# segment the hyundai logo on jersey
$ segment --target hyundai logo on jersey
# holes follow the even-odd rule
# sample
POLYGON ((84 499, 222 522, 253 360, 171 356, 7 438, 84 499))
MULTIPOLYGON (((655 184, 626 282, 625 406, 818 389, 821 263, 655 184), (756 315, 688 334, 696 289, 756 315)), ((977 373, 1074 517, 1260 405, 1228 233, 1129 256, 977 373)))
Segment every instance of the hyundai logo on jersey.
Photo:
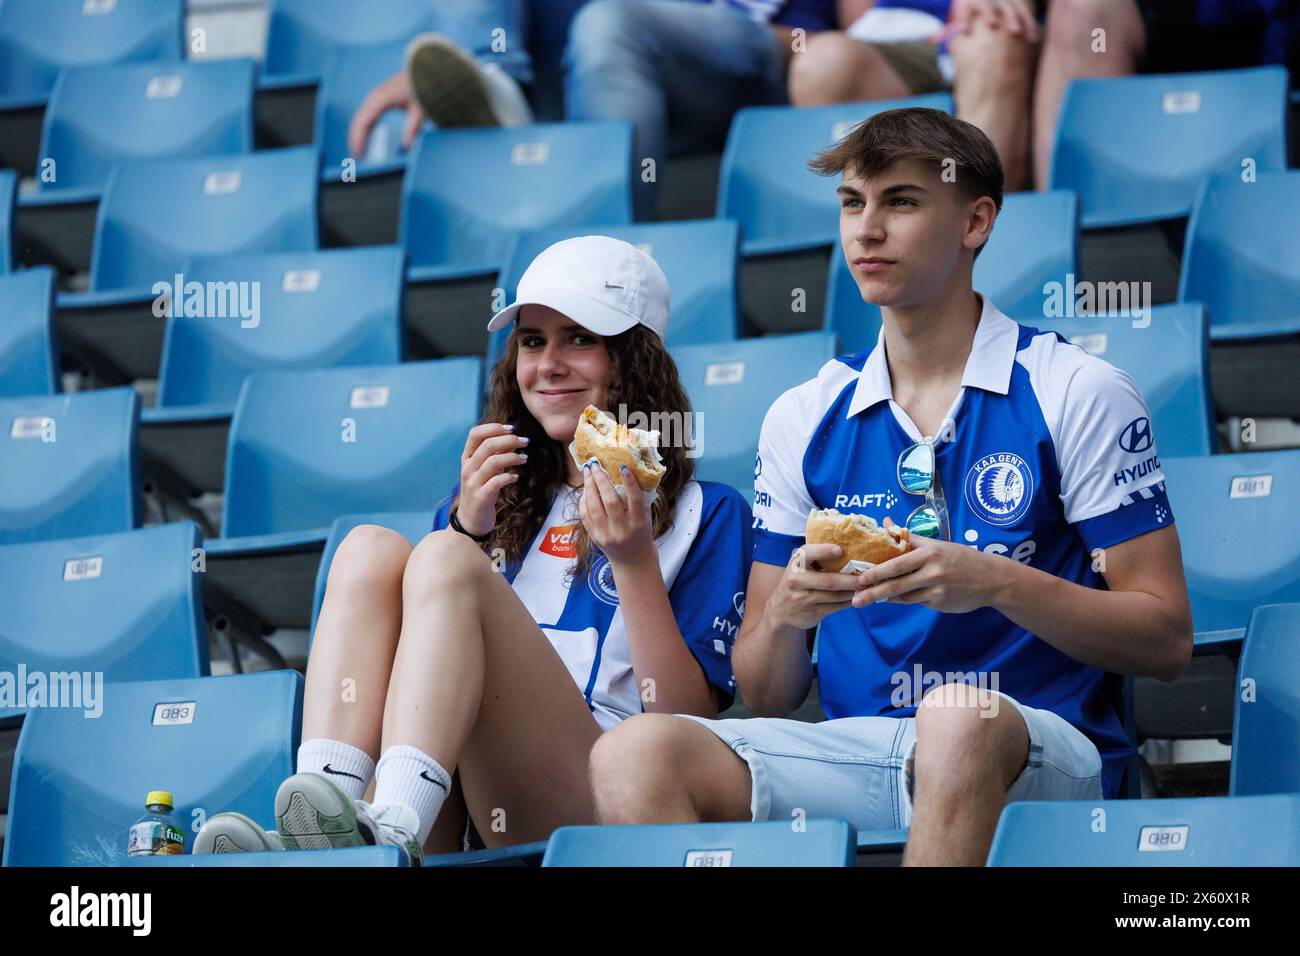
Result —
POLYGON ((1143 453, 1152 447, 1153 443, 1150 420, 1146 417, 1140 417, 1129 423, 1120 434, 1119 444, 1122 449, 1131 453, 1143 453))
MULTIPOLYGON (((946 495, 953 540, 1000 560, 1016 560, 1086 587, 1105 587, 1090 554, 1169 524, 1172 520, 1149 424, 1149 410, 1130 377, 1056 334, 1020 327, 985 298, 959 392, 943 420, 953 422, 942 440, 933 442, 935 470, 946 495), (1115 437, 1127 431, 1124 442, 1147 449, 1149 461, 1136 464, 1115 437)), ((1102 754, 1104 794, 1115 795, 1131 747, 1120 721, 1101 691, 1103 672, 1070 658, 989 606, 964 614, 943 614, 919 604, 879 603, 829 614, 820 625, 818 671, 822 703, 828 717, 914 715, 891 702, 890 676, 918 661, 945 672, 999 671, 1002 691, 1025 705, 1054 711, 1088 736, 1102 754)), ((833 506, 902 524, 915 501, 904 495, 879 503, 874 492, 896 487, 899 454, 927 438, 894 400, 882 331, 875 347, 828 361, 816 378, 784 393, 767 412, 758 443, 763 468, 754 485, 755 560, 783 567, 802 543, 808 511, 833 506)))

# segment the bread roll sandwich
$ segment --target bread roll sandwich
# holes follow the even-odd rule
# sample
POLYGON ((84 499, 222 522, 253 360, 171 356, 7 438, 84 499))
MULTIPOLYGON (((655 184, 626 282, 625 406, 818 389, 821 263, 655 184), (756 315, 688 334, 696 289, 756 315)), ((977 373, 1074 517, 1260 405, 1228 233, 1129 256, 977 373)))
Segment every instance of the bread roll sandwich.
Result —
POLYGON ((613 485, 622 485, 621 466, 627 465, 643 493, 656 491, 666 470, 658 450, 659 431, 629 428, 590 405, 583 410, 574 438, 574 444, 578 461, 585 462, 595 458, 609 475, 613 485))
POLYGON ((846 573, 855 573, 863 568, 859 565, 875 565, 901 555, 909 549, 909 532, 907 528, 879 526, 871 517, 857 513, 842 514, 833 508, 811 511, 806 524, 805 538, 808 544, 837 544, 842 548, 842 557, 814 562, 822 571, 839 572, 852 562, 860 566, 849 568, 846 573))

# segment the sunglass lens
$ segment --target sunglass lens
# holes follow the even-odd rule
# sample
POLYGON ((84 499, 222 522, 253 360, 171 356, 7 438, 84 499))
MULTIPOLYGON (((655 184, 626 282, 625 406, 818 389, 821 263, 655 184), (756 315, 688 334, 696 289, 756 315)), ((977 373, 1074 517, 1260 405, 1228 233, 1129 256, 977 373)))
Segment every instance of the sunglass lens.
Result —
POLYGON ((929 444, 917 444, 906 450, 900 458, 898 470, 899 482, 906 491, 916 494, 923 494, 930 489, 933 482, 934 468, 934 450, 929 444))
POLYGON ((928 505, 924 505, 914 510, 907 518, 906 526, 911 534, 925 537, 938 539, 941 535, 941 527, 939 517, 933 508, 928 505))

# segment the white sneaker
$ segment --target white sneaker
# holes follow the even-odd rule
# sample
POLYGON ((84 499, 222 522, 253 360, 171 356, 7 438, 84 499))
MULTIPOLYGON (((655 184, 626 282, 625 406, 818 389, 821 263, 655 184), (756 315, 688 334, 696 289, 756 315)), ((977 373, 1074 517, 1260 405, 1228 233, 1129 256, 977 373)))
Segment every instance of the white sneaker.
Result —
POLYGON ((265 830, 248 817, 236 812, 223 812, 208 818, 196 836, 192 852, 196 854, 203 853, 256 852, 280 851, 284 849, 279 832, 265 830))
POLYGON ((418 815, 411 808, 398 804, 392 804, 380 806, 370 806, 361 801, 368 817, 372 821, 375 829, 376 843, 400 846, 406 853, 412 866, 422 866, 422 848, 416 838, 420 825, 418 815))
POLYGON ((391 806, 380 808, 381 817, 377 819, 366 801, 352 799, 326 776, 314 773, 298 773, 285 780, 277 791, 275 807, 277 825, 285 850, 318 849, 388 844, 399 846, 406 851, 411 865, 422 866, 421 849, 414 839, 420 825, 417 816, 410 808, 391 806))

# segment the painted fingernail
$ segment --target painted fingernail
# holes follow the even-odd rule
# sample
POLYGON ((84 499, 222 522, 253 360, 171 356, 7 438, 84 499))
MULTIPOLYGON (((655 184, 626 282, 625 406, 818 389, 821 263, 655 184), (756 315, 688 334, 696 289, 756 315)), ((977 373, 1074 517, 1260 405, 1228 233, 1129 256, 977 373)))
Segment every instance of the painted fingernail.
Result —
POLYGON ((514 431, 516 427, 513 423, 507 423, 503 425, 507 431, 514 431))
POLYGON ((527 461, 528 459, 528 455, 524 453, 519 453, 519 458, 523 461, 527 461))
POLYGON ((630 470, 627 465, 623 465, 622 467, 621 465, 621 471, 626 474, 630 474, 630 470))
POLYGON ((531 439, 526 436, 519 436, 519 441, 526 445, 530 443, 531 439))

